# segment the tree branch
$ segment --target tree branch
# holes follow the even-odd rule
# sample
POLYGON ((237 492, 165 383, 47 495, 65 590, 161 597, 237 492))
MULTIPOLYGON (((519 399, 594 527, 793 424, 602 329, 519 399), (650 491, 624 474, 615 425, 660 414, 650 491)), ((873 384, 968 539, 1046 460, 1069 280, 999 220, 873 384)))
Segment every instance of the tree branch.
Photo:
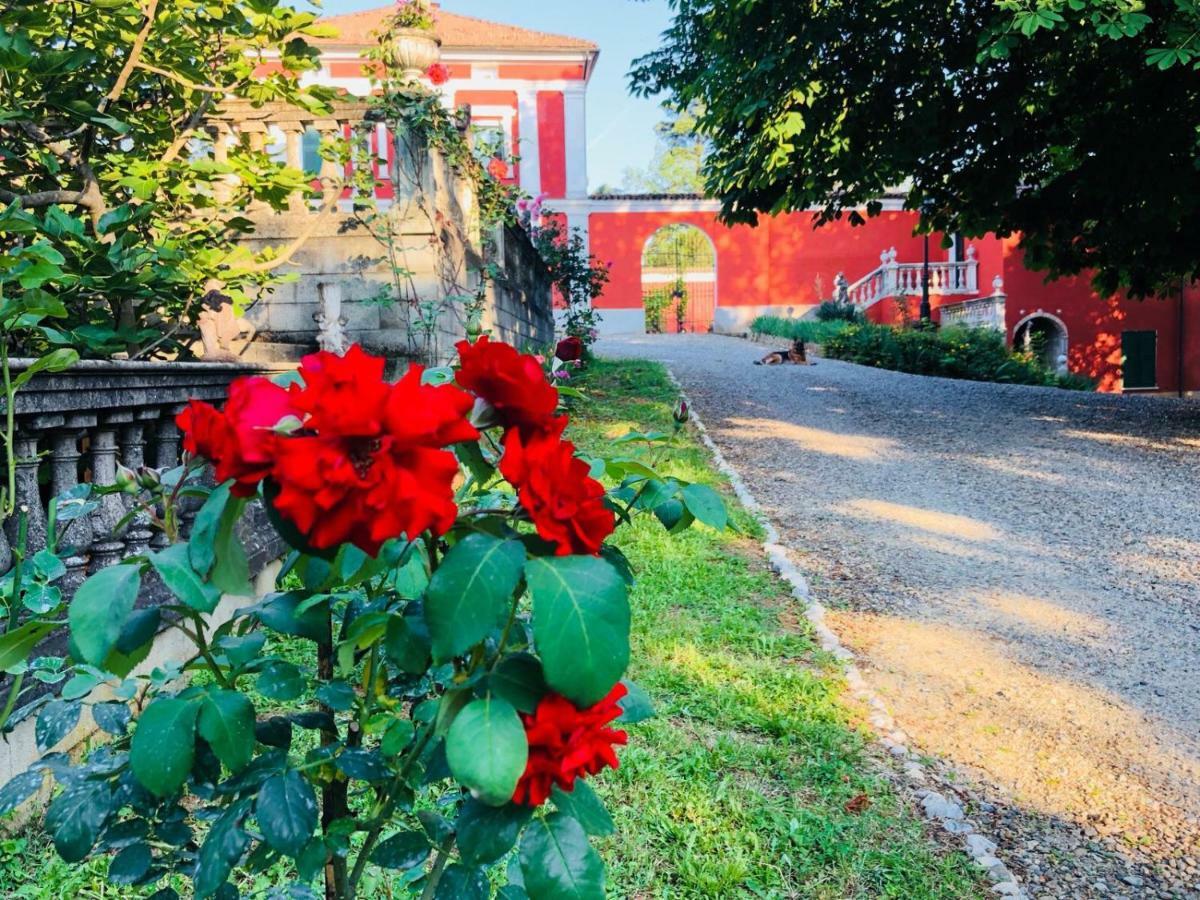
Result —
POLYGON ((159 0, 149 0, 144 16, 145 20, 142 28, 131 47, 130 52, 122 69, 112 87, 98 106, 98 111, 102 114, 119 98, 139 61, 142 52, 155 21, 159 0))
POLYGON ((245 271, 255 273, 272 271, 289 262, 292 258, 312 236, 330 213, 336 208, 345 185, 340 181, 326 188, 321 208, 311 218, 309 222, 295 239, 277 256, 249 266, 245 271))
POLYGON ((197 83, 179 74, 139 61, 135 67, 177 82, 190 90, 223 95, 229 93, 229 88, 213 85, 197 83))

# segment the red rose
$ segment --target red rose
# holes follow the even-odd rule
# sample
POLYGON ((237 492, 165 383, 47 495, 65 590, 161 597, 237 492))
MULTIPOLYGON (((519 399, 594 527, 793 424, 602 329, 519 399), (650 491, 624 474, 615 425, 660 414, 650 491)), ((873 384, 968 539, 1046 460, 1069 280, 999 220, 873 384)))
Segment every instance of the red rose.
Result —
POLYGON ((577 778, 597 774, 606 767, 616 769, 619 764, 613 746, 627 744, 627 732, 606 727, 622 713, 618 701, 628 692, 623 684, 618 683, 606 697, 594 706, 581 710, 569 700, 555 693, 549 693, 541 699, 533 715, 521 714, 529 746, 528 762, 512 799, 514 803, 537 807, 548 799, 554 785, 567 792, 571 791, 577 778))
POLYGON ((426 76, 434 86, 439 86, 445 84, 450 78, 450 71, 448 67, 440 63, 434 63, 427 68, 425 74, 426 76))
POLYGON ((582 340, 576 336, 568 336, 559 341, 556 348, 555 355, 560 361, 568 362, 579 360, 583 357, 584 347, 582 340))
POLYGON ((203 401, 192 400, 175 420, 183 432, 183 446, 186 451, 209 460, 213 464, 216 479, 219 484, 232 479, 236 482, 231 490, 234 496, 247 497, 255 493, 259 484, 272 470, 274 449, 279 436, 273 429, 286 417, 298 415, 298 411, 292 407, 286 390, 263 377, 237 379, 230 385, 229 398, 222 413, 203 401))
POLYGON ((516 489, 520 503, 529 515, 539 535, 554 545, 557 555, 597 554, 605 540, 615 529, 615 515, 603 502, 605 491, 601 484, 589 476, 589 465, 576 457, 574 444, 560 439, 555 431, 524 434, 517 428, 506 434, 499 470, 516 489))
POLYGON ((495 180, 500 181, 508 178, 508 166, 503 159, 496 157, 487 164, 487 171, 495 180))
POLYGON ((449 530, 457 514, 452 484, 459 471, 454 454, 442 448, 450 444, 477 439, 479 433, 466 421, 474 400, 456 387, 421 385, 422 368, 414 365, 394 387, 382 382, 383 361, 355 349, 344 358, 322 353, 304 359, 305 388, 292 390, 294 404, 310 413, 304 432, 278 441, 272 477, 278 487, 274 508, 298 527, 315 549, 326 549, 348 542, 375 556, 384 542, 403 534, 414 536, 427 529, 439 535, 449 530))
POLYGON ((491 343, 485 335, 474 344, 464 341, 456 344, 462 365, 457 374, 458 384, 485 400, 495 409, 506 426, 519 426, 525 430, 557 427, 555 417, 558 401, 558 392, 547 380, 542 367, 533 356, 518 353, 513 347, 503 343, 491 343))

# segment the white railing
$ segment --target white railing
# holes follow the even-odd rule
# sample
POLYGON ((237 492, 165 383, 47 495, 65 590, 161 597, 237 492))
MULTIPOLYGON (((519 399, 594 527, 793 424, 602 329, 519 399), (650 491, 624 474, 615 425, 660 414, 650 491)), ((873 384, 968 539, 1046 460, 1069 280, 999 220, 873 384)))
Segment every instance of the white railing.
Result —
POLYGON ((1006 295, 1003 290, 1003 280, 998 276, 994 279, 992 296, 968 300, 957 303, 944 305, 940 309, 942 327, 952 326, 982 328, 988 328, 1000 331, 1006 331, 1006 295))
MULTIPOLYGON (((864 309, 887 297, 921 295, 926 266, 922 263, 898 263, 895 247, 880 254, 881 266, 844 288, 839 284, 839 299, 864 309)), ((928 266, 930 296, 969 295, 978 293, 978 264, 975 247, 968 247, 966 261, 931 261, 928 266)))

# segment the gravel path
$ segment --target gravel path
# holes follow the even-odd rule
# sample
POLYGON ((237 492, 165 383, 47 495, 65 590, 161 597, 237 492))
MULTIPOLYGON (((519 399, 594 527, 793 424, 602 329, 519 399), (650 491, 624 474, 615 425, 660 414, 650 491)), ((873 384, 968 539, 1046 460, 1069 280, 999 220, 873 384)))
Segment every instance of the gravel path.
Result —
POLYGON ((843 641, 859 655, 865 676, 942 778, 1001 840, 1002 856, 1037 897, 1200 897, 1200 403, 1159 398, 1121 397, 917 377, 820 359, 815 367, 756 367, 764 347, 730 337, 670 336, 604 339, 601 354, 655 358, 668 364, 691 396, 714 439, 776 523, 843 641))

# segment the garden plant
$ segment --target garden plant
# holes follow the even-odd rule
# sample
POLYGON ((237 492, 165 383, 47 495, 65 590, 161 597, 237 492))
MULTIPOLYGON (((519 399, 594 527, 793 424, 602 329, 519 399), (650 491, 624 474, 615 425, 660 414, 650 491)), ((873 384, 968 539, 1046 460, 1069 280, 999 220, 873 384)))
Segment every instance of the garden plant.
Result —
MULTIPOLYGON (((343 357, 323 352, 306 357, 297 373, 278 382, 255 376, 234 382, 223 411, 195 400, 178 416, 188 456, 178 469, 125 472, 119 486, 170 540, 166 547, 100 571, 83 584, 65 609, 45 609, 46 620, 69 622, 71 679, 37 717, 38 746, 51 748, 76 726, 84 707, 111 740, 78 762, 53 752, 0 789, 0 814, 17 806, 52 778, 60 788, 47 810, 45 826, 64 861, 107 855, 111 882, 154 889, 159 900, 176 896, 186 876, 196 897, 237 897, 231 878, 246 873, 274 871, 274 896, 306 897, 321 883, 327 899, 380 894, 380 881, 426 898, 487 897, 494 879, 502 897, 602 897, 605 867, 588 840, 615 827, 586 779, 617 765, 626 725, 652 714, 645 692, 623 679, 630 655, 629 564, 607 540, 617 526, 647 512, 673 534, 699 521, 724 529, 725 507, 713 489, 660 475, 617 440, 608 458, 581 458, 562 434, 569 420, 538 359, 486 338, 460 344, 458 370, 411 367, 395 384, 384 381, 384 361, 354 347, 343 357), (244 605, 233 619, 214 629, 207 620, 224 595, 250 595, 247 560, 236 526, 252 502, 262 502, 290 547, 279 591, 244 605), (195 647, 190 658, 132 677, 161 623, 180 630, 195 647), (140 585, 157 579, 173 597, 163 606, 136 607, 140 585), (259 715, 282 702, 286 714, 259 715), (195 516, 186 539, 180 524, 195 516)), ((633 433, 628 440, 668 448, 668 433, 633 433)))

